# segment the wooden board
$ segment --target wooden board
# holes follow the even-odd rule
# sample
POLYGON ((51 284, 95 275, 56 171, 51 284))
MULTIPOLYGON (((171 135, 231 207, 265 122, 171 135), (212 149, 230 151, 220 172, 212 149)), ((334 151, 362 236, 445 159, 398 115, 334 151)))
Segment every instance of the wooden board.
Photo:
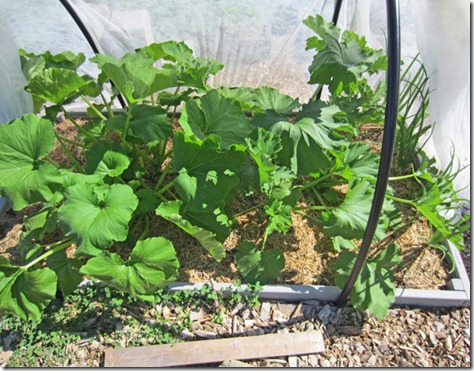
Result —
POLYGON ((116 349, 106 349, 104 367, 163 367, 187 365, 196 365, 206 363, 213 363, 231 359, 235 360, 252 359, 318 353, 325 350, 322 334, 320 330, 306 332, 282 334, 272 334, 248 337, 240 337, 208 340, 194 341, 181 343, 116 349))

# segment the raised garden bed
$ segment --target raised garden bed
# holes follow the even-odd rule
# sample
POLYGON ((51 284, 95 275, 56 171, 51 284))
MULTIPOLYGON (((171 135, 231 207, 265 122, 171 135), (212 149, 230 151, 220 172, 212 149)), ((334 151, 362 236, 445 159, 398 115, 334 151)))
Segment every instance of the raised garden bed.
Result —
MULTIPOLYGON (((29 82, 26 88, 38 103, 53 102, 45 107, 45 119, 30 114, 1 127, 1 171, 6 180, 0 189, 18 212, 28 206, 34 213, 25 220, 24 230, 12 260, 2 258, 4 309, 25 319, 37 318, 59 289, 67 296, 86 275, 151 302, 156 289, 183 277, 193 281, 215 279, 225 282, 241 278, 250 283, 293 283, 299 286, 264 286, 264 298, 335 300, 339 290, 333 285, 345 282, 366 227, 378 167, 377 143, 370 135, 361 142, 365 121, 377 127, 383 119, 384 86, 369 87, 366 76, 386 68, 386 56, 367 47, 364 39, 350 33, 341 34, 337 28, 314 16, 304 22, 318 34, 308 40, 307 48, 318 50, 309 69, 311 84, 328 87, 329 101, 312 100, 304 104, 271 88, 211 88, 205 81, 223 67, 216 61, 196 58, 184 43, 169 42, 151 45, 119 60, 99 55, 92 59, 102 71, 97 81, 75 71, 85 58, 68 53, 35 55, 21 52, 24 70, 29 82), (105 81, 112 80, 116 94, 122 94, 128 104, 123 113, 113 113, 110 100, 94 105, 86 96, 99 96, 105 81), (88 121, 78 122, 64 109, 66 104, 81 96, 89 104, 88 121), (60 111, 69 119, 63 126, 53 124, 60 111), (167 62, 160 70, 152 66, 159 58, 167 62), (324 257, 318 267, 314 254, 324 257), (176 123, 178 106, 182 106, 182 114, 176 123), (225 275, 215 271, 224 266, 225 275)), ((448 239, 461 248, 464 224, 439 214, 441 210, 454 209, 459 203, 452 185, 453 167, 442 173, 431 168, 431 160, 424 157, 421 166, 415 171, 407 160, 405 151, 399 151, 396 169, 376 233, 377 243, 350 297, 356 307, 383 317, 394 300, 407 305, 415 295, 398 276, 407 276, 416 251, 437 262, 440 269, 427 269, 434 275, 426 278, 430 288, 450 287, 451 299, 443 302, 443 290, 418 291, 418 305, 440 297, 439 305, 465 305, 469 300, 465 274, 459 266, 450 281, 442 259, 429 246, 459 262, 459 253, 441 244, 448 239), (406 231, 412 232, 413 248, 402 242, 406 231), (399 289, 395 291, 391 270, 399 289)), ((408 112, 427 80, 415 80, 402 96, 399 143, 416 155, 419 136, 425 132, 425 100, 414 119, 408 112)), ((421 274, 412 280, 412 287, 420 284, 421 274)), ((181 284, 172 284, 173 291, 181 284)))

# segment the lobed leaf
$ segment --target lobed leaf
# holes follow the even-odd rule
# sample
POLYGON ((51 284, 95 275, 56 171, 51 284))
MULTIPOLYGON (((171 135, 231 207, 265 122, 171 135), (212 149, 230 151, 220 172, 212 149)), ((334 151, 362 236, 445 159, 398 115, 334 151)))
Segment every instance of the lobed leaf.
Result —
MULTIPOLYGON (((129 118, 127 135, 138 140, 140 144, 145 144, 150 148, 151 148, 166 140, 172 135, 173 131, 172 125, 168 120, 166 113, 160 107, 156 107, 144 105, 134 105, 131 110, 131 117, 129 118)), ((122 114, 120 115, 116 115, 105 122, 105 124, 109 129, 123 132, 125 129, 127 121, 127 114, 122 114)))
POLYGON ((52 165, 42 160, 54 147, 56 139, 52 123, 31 114, 26 114, 21 119, 17 119, 10 124, 0 125, 0 176, 2 180, 0 184, 0 194, 8 198, 14 210, 19 210, 31 203, 39 201, 47 201, 52 198, 54 192, 61 187, 62 181, 59 171, 52 165))
POLYGON ((274 249, 262 251, 258 251, 256 244, 246 241, 244 241, 239 244, 236 257, 236 264, 246 283, 255 284, 258 282, 263 285, 279 277, 280 274, 285 264, 285 259, 282 251, 278 249, 274 249))
POLYGON ((116 177, 121 175, 130 165, 131 161, 122 148, 120 144, 116 143, 108 143, 100 141, 96 141, 86 152, 86 156, 85 169, 88 174, 96 174, 103 178, 105 176, 116 177))
MULTIPOLYGON (((330 237, 335 237, 340 236, 346 239, 362 239, 366 228, 372 203, 372 195, 369 191, 370 185, 368 181, 362 181, 351 188, 348 191, 345 199, 341 205, 331 212, 326 212, 322 213, 322 221, 324 233, 330 237)), ((384 236, 384 232, 383 225, 379 223, 377 229, 377 234, 379 238, 384 236)))
POLYGON ((221 261, 225 256, 225 249, 221 242, 217 239, 215 234, 203 228, 194 225, 183 217, 180 212, 182 202, 178 200, 176 201, 171 201, 160 204, 156 210, 157 215, 158 215, 173 223, 198 240, 201 244, 217 261, 221 261))
POLYGON ((202 140, 213 134, 218 136, 221 140, 221 145, 224 150, 236 144, 244 144, 246 138, 251 130, 249 122, 238 103, 233 100, 220 95, 217 90, 212 90, 199 99, 186 102, 184 106, 182 115, 179 122, 187 136, 193 135, 202 140))
POLYGON ((59 286, 64 296, 67 296, 72 293, 83 280, 83 274, 79 272, 83 264, 79 259, 72 258, 68 258, 64 250, 59 250, 46 259, 47 266, 56 273, 59 286))
POLYGON ((68 237, 72 239, 77 245, 76 255, 89 255, 96 256, 115 241, 124 241, 128 234, 128 224, 138 204, 138 200, 133 191, 128 185, 114 184, 110 186, 85 183, 81 183, 67 188, 64 193, 65 201, 59 209, 59 221, 61 227, 68 237))
POLYGON ((2 256, 0 256, 0 312, 14 314, 24 320, 39 320, 43 310, 55 296, 56 292, 57 280, 55 273, 50 268, 45 268, 29 271, 20 267, 13 266, 2 256))
MULTIPOLYGON (((402 262, 399 249, 395 244, 391 244, 374 259, 370 259, 365 262, 361 272, 356 281, 349 295, 351 301, 354 306, 361 310, 365 310, 369 309, 374 315, 381 319, 386 316, 391 305, 395 299, 395 288, 392 282, 393 278, 389 268, 402 262)), ((336 284, 342 288, 345 284, 349 276, 357 256, 354 252, 342 252, 335 263, 336 273, 336 284)))
POLYGON ((162 287, 175 280, 179 264, 173 245, 170 241, 162 237, 155 237, 139 241, 135 245, 128 260, 124 261, 115 253, 104 252, 99 256, 89 259, 87 263, 81 268, 81 273, 89 275, 99 279, 108 285, 121 291, 126 292, 143 299, 152 301, 157 290, 162 287))
POLYGON ((290 205, 285 205, 282 201, 278 200, 273 200, 272 202, 264 206, 264 211, 265 215, 269 217, 269 222, 266 228, 266 234, 270 234, 274 231, 278 231, 284 234, 286 234, 291 227, 293 223, 291 213, 293 209, 290 205))

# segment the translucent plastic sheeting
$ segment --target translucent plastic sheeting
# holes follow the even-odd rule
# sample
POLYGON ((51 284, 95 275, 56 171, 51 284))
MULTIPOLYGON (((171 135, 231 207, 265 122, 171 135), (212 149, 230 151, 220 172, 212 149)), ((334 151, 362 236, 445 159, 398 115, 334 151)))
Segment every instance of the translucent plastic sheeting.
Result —
POLYGON ((156 42, 171 40, 184 40, 194 51, 196 56, 215 59, 224 64, 225 68, 210 82, 215 86, 249 86, 254 87, 264 85, 272 86, 287 94, 307 100, 313 94, 313 88, 305 84, 309 78, 307 67, 311 63, 312 53, 305 51, 306 38, 311 35, 311 31, 301 23, 308 15, 322 14, 331 20, 335 1, 307 0, 294 1, 290 0, 246 0, 237 2, 233 0, 210 0, 206 1, 180 0, 161 2, 150 0, 143 0, 139 2, 121 1, 102 1, 74 0, 70 2, 87 26, 102 52, 118 57, 131 50, 156 42))
MULTIPOLYGON (((336 0, 182 0, 166 1, 144 0, 70 0, 102 52, 118 57, 136 48, 155 42, 170 40, 184 40, 194 51, 197 56, 219 60, 225 67, 211 83, 215 86, 272 86, 304 102, 311 96, 315 87, 307 85, 309 74, 307 70, 312 58, 312 52, 305 51, 305 40, 313 34, 301 21, 309 15, 322 14, 327 20, 332 18, 336 0)), ((439 167, 444 168, 449 161, 453 148, 462 166, 470 164, 469 76, 469 2, 465 0, 400 0, 402 43, 402 58, 407 61, 419 52, 431 78, 430 87, 433 91, 430 104, 431 122, 436 124, 433 135, 426 149, 428 155, 437 157, 439 167)), ((59 1, 45 0, 0 0, 0 22, 18 46, 37 53, 49 50, 53 53, 69 50, 76 52, 83 51, 88 58, 94 53, 79 29, 59 1)), ((337 26, 365 35, 373 48, 385 47, 386 23, 385 0, 344 0, 337 26)), ((18 67, 2 52, 0 79, 11 72, 17 76, 18 67)), ((469 170, 465 170, 456 181, 457 189, 469 185, 469 170)), ((79 71, 95 76, 98 72, 94 64, 86 62, 79 71)), ((462 192, 463 196, 470 199, 469 187, 462 192)), ((1 85, 2 94, 11 87, 1 85)))
MULTIPOLYGON (((402 51, 402 58, 408 63, 418 52, 430 78, 429 85, 431 90, 429 110, 430 116, 426 122, 433 126, 432 135, 424 149, 429 156, 436 158, 438 169, 445 169, 451 161, 453 153, 456 157, 456 162, 461 168, 470 165, 470 40, 469 0, 418 0, 414 1, 400 0, 402 51)), ((346 21, 344 27, 366 36, 371 47, 378 48, 384 46, 386 31, 384 2, 379 0, 358 0, 353 11, 353 18, 346 21)), ((458 195, 470 200, 470 167, 459 174, 454 183, 456 189, 461 190, 458 195)))
POLYGON ((31 96, 25 92, 23 88, 26 82, 21 70, 20 62, 18 56, 18 48, 14 41, 0 23, 0 49, 2 53, 0 60, 0 123, 12 120, 27 112, 33 111, 33 105, 31 96))

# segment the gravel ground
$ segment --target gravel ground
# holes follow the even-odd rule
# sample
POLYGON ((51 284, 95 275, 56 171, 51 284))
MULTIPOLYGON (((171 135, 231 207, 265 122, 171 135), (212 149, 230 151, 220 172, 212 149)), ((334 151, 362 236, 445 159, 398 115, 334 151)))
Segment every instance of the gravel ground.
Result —
MULTIPOLYGON (((258 311, 246 309, 228 313, 222 326, 204 320, 206 314, 197 309, 193 315, 194 323, 191 331, 184 331, 181 336, 188 340, 194 340, 233 336, 252 336, 270 333, 287 333, 319 329, 323 332, 326 349, 323 353, 306 355, 244 361, 240 366, 267 367, 404 367, 470 367, 470 309, 464 308, 449 309, 392 308, 388 316, 382 321, 371 315, 361 314, 351 307, 339 308, 335 306, 314 301, 296 303, 281 303, 263 302, 258 311)), ((216 366, 220 364, 207 365, 216 366)))

